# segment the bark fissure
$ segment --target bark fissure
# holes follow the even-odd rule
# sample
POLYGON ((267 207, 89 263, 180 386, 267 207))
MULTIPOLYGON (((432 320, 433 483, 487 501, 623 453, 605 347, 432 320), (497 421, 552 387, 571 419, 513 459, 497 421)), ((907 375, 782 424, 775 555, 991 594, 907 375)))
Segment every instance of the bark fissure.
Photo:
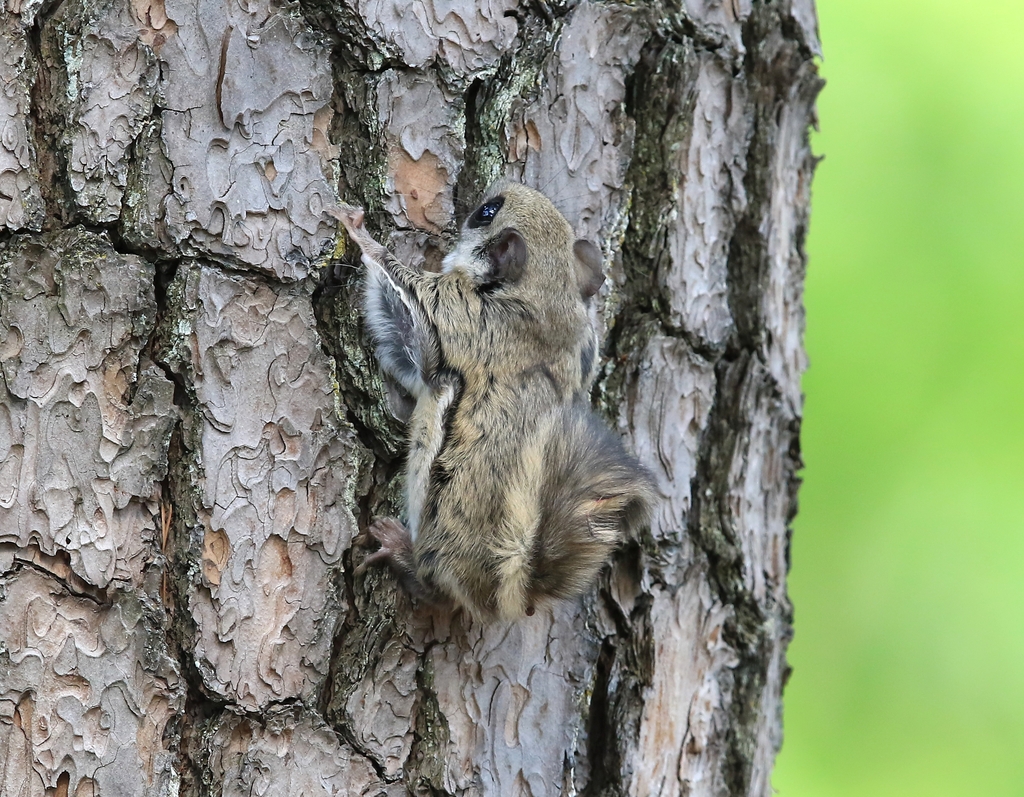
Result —
MULTIPOLYGON (((53 579, 59 583, 61 591, 72 597, 84 599, 97 606, 107 605, 110 596, 104 592, 96 589, 90 589, 88 584, 69 578, 63 579, 53 579)), ((47 568, 43 564, 32 561, 23 561, 17 563, 11 572, 15 577, 22 569, 28 569, 48 578, 53 578, 52 568, 47 568)), ((58 556, 54 557, 62 564, 67 564, 67 556, 58 556)))
POLYGON ((40 8, 27 36, 31 56, 36 65, 36 71, 31 87, 29 117, 38 163, 39 181, 45 213, 31 228, 36 229, 57 229, 67 226, 72 220, 67 213, 68 197, 65 176, 68 172, 65 155, 52 144, 63 133, 56 118, 56 93, 59 89, 61 77, 52 59, 52 49, 44 37, 44 30, 52 16, 65 0, 49 3, 40 8))

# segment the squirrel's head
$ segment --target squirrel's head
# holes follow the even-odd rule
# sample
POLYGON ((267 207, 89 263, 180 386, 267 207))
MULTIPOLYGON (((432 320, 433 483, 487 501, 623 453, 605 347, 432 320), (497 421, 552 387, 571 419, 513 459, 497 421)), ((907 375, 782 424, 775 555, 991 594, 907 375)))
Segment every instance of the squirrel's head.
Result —
POLYGON ((484 290, 521 296, 537 290, 551 296, 575 293, 584 302, 594 295, 604 281, 600 251, 588 241, 574 239, 572 228, 546 196, 519 183, 503 180, 494 184, 485 192, 484 199, 464 223, 456 246, 443 260, 444 273, 460 271, 468 275, 484 290))

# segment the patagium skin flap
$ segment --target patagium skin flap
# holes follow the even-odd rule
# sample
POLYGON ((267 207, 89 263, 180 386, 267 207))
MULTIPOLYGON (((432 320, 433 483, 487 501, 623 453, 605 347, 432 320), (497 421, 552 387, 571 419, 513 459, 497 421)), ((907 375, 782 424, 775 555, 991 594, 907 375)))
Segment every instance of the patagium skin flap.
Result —
POLYGON ((367 321, 382 368, 413 397, 406 476, 408 522, 378 518, 367 533, 381 545, 362 565, 389 564, 412 595, 437 603, 455 601, 479 619, 515 619, 552 600, 573 598, 587 589, 616 546, 648 521, 654 493, 649 475, 589 408, 588 396, 596 359, 596 338, 586 307, 603 282, 600 253, 590 242, 575 241, 570 225, 544 195, 514 182, 502 181, 492 186, 463 226, 456 246, 444 259, 442 273, 419 271, 398 261, 365 231, 363 210, 346 205, 333 212, 360 248, 367 270, 364 297, 367 321))

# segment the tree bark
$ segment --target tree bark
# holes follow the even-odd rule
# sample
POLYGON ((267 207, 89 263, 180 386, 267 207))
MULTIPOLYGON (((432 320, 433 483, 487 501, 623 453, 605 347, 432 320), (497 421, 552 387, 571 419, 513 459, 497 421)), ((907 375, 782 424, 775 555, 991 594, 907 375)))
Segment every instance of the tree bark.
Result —
POLYGON ((790 522, 795 513, 801 408, 804 247, 813 159, 807 142, 819 81, 814 0, 647 3, 560 2, 402 3, 379 0, 8 0, 0 16, 0 666, 0 795, 770 795, 770 768, 781 743, 781 700, 792 614, 786 591, 790 522), (405 261, 433 269, 481 188, 503 174, 547 192, 579 234, 600 246, 609 276, 595 319, 606 339, 592 399, 654 474, 661 496, 650 531, 622 550, 585 598, 515 623, 475 624, 462 614, 415 607, 386 571, 353 572, 364 553, 351 541, 374 515, 400 513, 402 433, 361 330, 358 267, 344 269, 340 289, 318 287, 328 261, 357 262, 323 209, 341 198, 367 207, 370 226, 405 261))

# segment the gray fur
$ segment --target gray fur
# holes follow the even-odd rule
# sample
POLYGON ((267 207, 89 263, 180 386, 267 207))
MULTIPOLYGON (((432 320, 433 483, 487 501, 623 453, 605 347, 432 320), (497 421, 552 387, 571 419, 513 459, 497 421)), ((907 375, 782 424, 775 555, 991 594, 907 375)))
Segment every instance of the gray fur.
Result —
POLYGON ((369 530, 382 547, 363 564, 389 563, 412 593, 432 601, 453 600, 479 618, 518 618, 545 601, 574 597, 586 589, 616 546, 646 521, 654 498, 650 478, 613 434, 603 427, 584 400, 596 362, 596 339, 584 305, 603 281, 597 247, 573 241, 572 229, 546 197, 524 186, 504 181, 494 185, 466 224, 440 275, 412 269, 396 260, 364 230, 362 211, 344 205, 335 213, 362 250, 367 268, 367 319, 382 366, 417 399, 409 423, 407 475, 408 531, 393 519, 378 519, 369 530))

